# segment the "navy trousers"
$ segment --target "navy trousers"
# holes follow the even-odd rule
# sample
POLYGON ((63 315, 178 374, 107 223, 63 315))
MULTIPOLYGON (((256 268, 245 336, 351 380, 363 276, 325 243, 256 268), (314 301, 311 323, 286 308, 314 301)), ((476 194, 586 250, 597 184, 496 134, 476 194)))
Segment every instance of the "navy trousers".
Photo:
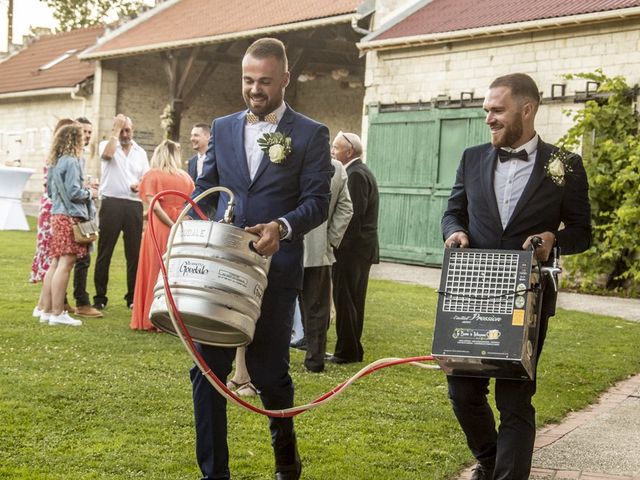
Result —
MULTIPOLYGON (((284 409, 293 406, 294 394, 293 382, 289 374, 289 347, 297 290, 267 287, 263 301, 261 315, 257 322, 253 342, 246 347, 246 363, 252 382, 258 390, 263 404, 267 409, 284 409)), ((196 456, 204 479, 230 479, 227 433, 226 401, 211 385, 196 366, 191 369, 196 435, 196 456)), ((292 418, 269 418, 269 426, 277 465, 289 465, 295 462, 295 436, 292 418)), ((208 365, 218 378, 225 382, 230 372, 236 349, 199 345, 199 349, 208 365)))
MULTIPOLYGON (((531 467, 531 462, 535 439, 535 409, 531 402, 536 390, 536 381, 495 379, 495 394, 496 406, 500 415, 500 423, 497 432, 492 410, 487 401, 490 378, 448 376, 448 391, 454 412, 466 436, 468 446, 478 462, 486 466, 495 466, 493 480, 528 480, 531 467)), ((539 360, 546 334, 549 316, 543 314, 540 326, 537 354, 539 360)))

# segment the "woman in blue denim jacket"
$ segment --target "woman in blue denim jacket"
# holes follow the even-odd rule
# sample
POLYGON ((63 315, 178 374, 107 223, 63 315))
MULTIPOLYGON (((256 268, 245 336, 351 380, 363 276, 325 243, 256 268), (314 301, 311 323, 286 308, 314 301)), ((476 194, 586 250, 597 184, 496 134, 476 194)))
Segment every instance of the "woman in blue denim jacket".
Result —
POLYGON ((64 299, 68 284, 70 273, 77 258, 87 255, 87 245, 76 243, 73 232, 73 224, 90 218, 89 206, 91 198, 95 198, 97 194, 96 189, 84 188, 79 159, 84 143, 82 129, 77 123, 60 128, 56 133, 47 162, 49 166, 48 175, 48 195, 52 202, 51 221, 53 233, 49 253, 51 263, 43 282, 41 323, 48 323, 52 325, 63 325, 80 326, 82 322, 71 317, 64 309, 64 299))

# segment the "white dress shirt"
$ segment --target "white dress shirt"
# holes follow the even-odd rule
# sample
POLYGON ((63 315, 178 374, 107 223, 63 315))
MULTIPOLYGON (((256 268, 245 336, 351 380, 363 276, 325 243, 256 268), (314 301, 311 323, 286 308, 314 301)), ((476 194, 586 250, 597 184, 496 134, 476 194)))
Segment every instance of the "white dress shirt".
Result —
MULTIPOLYGON (((277 128, 277 124, 261 121, 251 124, 245 121, 244 132, 244 146, 251 180, 253 180, 262 160, 264 154, 257 142, 265 133, 271 133, 275 132, 277 128)), ((277 118, 279 124, 286 109, 284 101, 274 112, 277 118)))
MULTIPOLYGON (((138 184, 143 176, 149 169, 148 157, 144 149, 132 140, 130 151, 126 154, 118 142, 113 158, 110 160, 101 159, 101 180, 99 191, 101 197, 111 197, 136 201, 141 201, 137 192, 131 191, 131 185, 138 184)), ((105 149, 108 141, 100 141, 98 152, 101 157, 105 149)))
POLYGON ((534 167, 539 137, 537 133, 531 140, 516 150, 506 147, 502 150, 511 151, 517 151, 526 150, 528 157, 527 161, 521 160, 516 158, 512 158, 504 162, 497 161, 494 173, 494 191, 503 229, 506 227, 525 188, 528 182, 534 167))
POLYGON ((204 160, 206 156, 206 150, 205 153, 200 154, 202 153, 197 152, 197 161, 196 165, 197 177, 199 177, 202 175, 204 160))
MULTIPOLYGON (((274 133, 277 128, 277 124, 261 121, 251 124, 245 121, 244 132, 244 144, 250 178, 253 181, 262 160, 264 153, 258 144, 258 140, 266 133, 274 133)), ((286 109, 286 105, 283 101, 280 106, 272 112, 277 116, 277 122, 280 122, 286 109)), ((290 239, 293 233, 290 223, 283 217, 279 218, 287 225, 288 233, 285 239, 290 239)))

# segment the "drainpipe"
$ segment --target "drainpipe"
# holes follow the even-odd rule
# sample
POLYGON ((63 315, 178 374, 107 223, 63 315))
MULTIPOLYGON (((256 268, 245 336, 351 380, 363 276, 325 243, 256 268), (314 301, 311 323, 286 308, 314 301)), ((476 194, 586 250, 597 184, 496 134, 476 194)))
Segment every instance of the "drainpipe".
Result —
POLYGON ((70 95, 71 99, 75 100, 82 101, 82 112, 81 116, 86 117, 86 110, 87 98, 77 94, 80 92, 81 88, 81 84, 77 84, 73 91, 71 91, 70 95))

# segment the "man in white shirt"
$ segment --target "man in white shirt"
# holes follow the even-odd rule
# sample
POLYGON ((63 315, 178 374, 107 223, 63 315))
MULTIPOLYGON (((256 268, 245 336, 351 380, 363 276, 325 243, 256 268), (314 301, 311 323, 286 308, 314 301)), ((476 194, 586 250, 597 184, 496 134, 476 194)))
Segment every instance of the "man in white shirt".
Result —
POLYGON ((98 242, 98 256, 94 276, 94 280, 96 293, 93 306, 99 310, 104 309, 108 302, 107 291, 111 258, 120 233, 123 232, 123 236, 127 269, 127 291, 124 297, 128 307, 132 307, 143 223, 143 206, 138 194, 138 188, 141 178, 149 169, 147 153, 133 139, 133 127, 131 119, 119 113, 114 119, 112 134, 109 140, 100 142, 99 153, 101 160, 101 183, 99 192, 101 200, 99 215, 100 235, 98 242))
POLYGON ((188 162, 188 173, 195 182, 202 173, 205 158, 210 136, 210 126, 205 123, 197 123, 192 127, 190 139, 193 149, 196 153, 188 162))

